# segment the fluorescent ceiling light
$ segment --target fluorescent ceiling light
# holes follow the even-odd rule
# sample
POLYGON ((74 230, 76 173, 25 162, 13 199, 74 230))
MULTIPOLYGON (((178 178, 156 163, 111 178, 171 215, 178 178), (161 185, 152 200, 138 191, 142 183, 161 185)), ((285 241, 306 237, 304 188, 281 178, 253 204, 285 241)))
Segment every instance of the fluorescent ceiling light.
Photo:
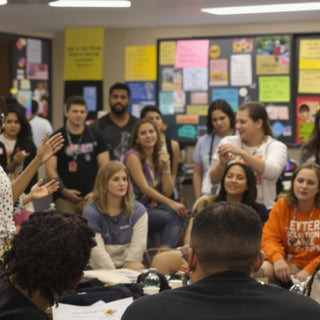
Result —
POLYGON ((56 7, 130 7, 132 2, 128 1, 116 0, 86 0, 88 1, 82 0, 58 0, 56 1, 48 2, 49 6, 56 7))
POLYGON ((320 2, 307 2, 303 3, 298 3, 276 4, 259 5, 245 6, 221 7, 205 8, 201 9, 202 12, 219 15, 225 15, 248 14, 264 13, 285 12, 308 11, 316 10, 320 10, 320 2))
POLYGON ((7 4, 7 0, 0 0, 0 5, 6 5, 7 4))

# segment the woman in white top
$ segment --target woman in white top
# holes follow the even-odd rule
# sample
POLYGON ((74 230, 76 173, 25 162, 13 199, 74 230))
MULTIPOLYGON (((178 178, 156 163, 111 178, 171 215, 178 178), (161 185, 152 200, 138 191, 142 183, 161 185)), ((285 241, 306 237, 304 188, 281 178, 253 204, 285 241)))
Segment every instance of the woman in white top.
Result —
POLYGON ((241 161, 246 163, 255 172, 258 194, 257 201, 263 203, 269 210, 273 206, 276 196, 276 182, 284 168, 287 157, 287 147, 281 142, 274 139, 270 125, 268 116, 263 104, 256 102, 250 102, 239 107, 236 117, 236 129, 240 135, 236 136, 229 136, 224 138, 220 143, 214 156, 210 171, 211 180, 213 184, 220 183, 224 171, 229 162, 234 161, 241 161))
POLYGON ((210 105, 208 109, 207 120, 207 134, 200 137, 196 144, 193 156, 193 187, 196 201, 200 196, 202 194, 212 194, 212 184, 211 184, 207 174, 212 158, 215 153, 217 147, 223 137, 233 134, 235 123, 235 115, 230 105, 224 100, 215 100, 210 105))

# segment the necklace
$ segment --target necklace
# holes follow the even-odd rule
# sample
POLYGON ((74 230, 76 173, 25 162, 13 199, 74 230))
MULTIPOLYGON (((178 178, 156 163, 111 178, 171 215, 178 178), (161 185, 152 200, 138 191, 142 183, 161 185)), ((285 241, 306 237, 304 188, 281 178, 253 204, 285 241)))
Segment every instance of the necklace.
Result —
MULTIPOLYGON (((257 154, 258 150, 265 141, 266 143, 267 138, 265 135, 264 137, 259 144, 254 147, 253 148, 251 152, 249 153, 253 156, 255 156, 257 154)), ((241 143, 241 149, 244 149, 244 146, 242 140, 241 143)))

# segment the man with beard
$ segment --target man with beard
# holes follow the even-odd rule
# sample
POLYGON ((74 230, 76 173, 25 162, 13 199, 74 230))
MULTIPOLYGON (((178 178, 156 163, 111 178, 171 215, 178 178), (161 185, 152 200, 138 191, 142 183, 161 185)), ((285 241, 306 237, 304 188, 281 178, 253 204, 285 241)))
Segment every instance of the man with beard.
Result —
POLYGON ((127 149, 135 123, 137 119, 126 112, 127 109, 130 103, 130 89, 125 83, 114 83, 109 90, 109 98, 110 112, 106 115, 94 122, 93 127, 99 128, 104 134, 105 139, 110 155, 110 160, 116 160, 121 161, 127 149))

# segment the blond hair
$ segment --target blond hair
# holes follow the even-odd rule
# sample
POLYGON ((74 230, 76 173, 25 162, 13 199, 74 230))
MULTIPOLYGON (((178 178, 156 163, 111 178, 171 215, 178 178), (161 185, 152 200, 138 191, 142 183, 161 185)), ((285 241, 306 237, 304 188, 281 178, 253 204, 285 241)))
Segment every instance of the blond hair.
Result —
POLYGON ((125 211, 125 219, 128 219, 133 212, 133 196, 131 184, 129 180, 129 176, 128 171, 124 164, 118 161, 110 161, 105 164, 100 168, 96 177, 93 191, 94 195, 93 198, 93 202, 96 202, 98 210, 102 213, 108 213, 108 191, 107 186, 109 181, 113 175, 122 170, 125 172, 128 180, 128 184, 127 191, 123 198, 122 203, 122 207, 125 211))

